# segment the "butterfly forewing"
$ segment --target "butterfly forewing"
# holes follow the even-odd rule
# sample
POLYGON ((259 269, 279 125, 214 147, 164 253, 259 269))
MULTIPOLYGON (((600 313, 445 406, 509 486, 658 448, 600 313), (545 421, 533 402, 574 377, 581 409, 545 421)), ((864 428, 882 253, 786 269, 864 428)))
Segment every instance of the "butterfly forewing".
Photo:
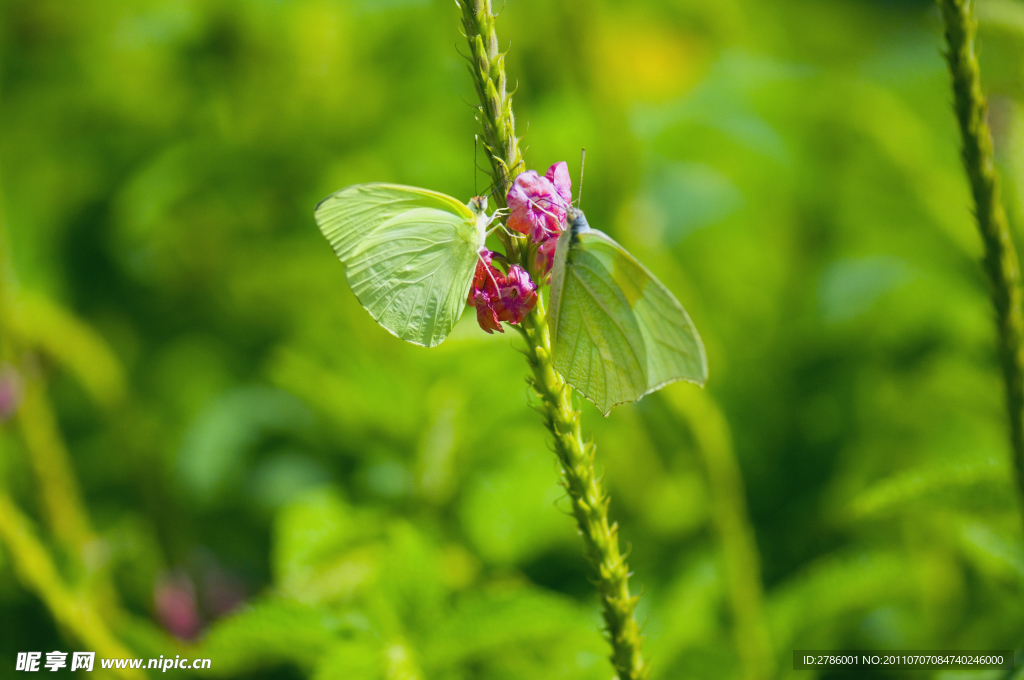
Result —
POLYGON ((473 213, 454 198, 417 188, 385 184, 366 184, 349 187, 333 194, 318 205, 315 214, 318 225, 345 266, 346 279, 357 298, 377 322, 397 337, 415 344, 431 347, 443 341, 458 320, 464 308, 481 242, 473 213))
POLYGON ((683 379, 702 384, 707 376, 706 358, 700 338, 684 309, 666 288, 623 248, 608 236, 596 230, 586 230, 560 240, 552 277, 551 298, 551 327, 554 366, 569 383, 606 413, 616 405, 636 400, 670 382, 683 379))

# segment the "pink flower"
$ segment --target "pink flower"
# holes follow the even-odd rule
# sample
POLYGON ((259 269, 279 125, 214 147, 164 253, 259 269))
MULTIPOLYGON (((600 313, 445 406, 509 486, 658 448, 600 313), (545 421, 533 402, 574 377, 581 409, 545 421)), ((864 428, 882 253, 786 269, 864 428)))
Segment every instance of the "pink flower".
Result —
POLYGON ((504 331, 500 323, 496 306, 497 296, 489 296, 479 290, 475 295, 473 303, 477 310, 478 323, 482 329, 491 334, 495 331, 503 333, 504 331))
POLYGON ((209 564, 203 572, 203 594, 204 608, 212 618, 219 618, 236 610, 245 602, 246 595, 243 583, 236 575, 221 568, 216 564, 209 564))
POLYGON ((191 578, 183 572, 176 571, 162 574, 154 586, 154 607, 157 618, 165 629, 180 639, 187 640, 194 639, 201 629, 201 622, 198 612, 195 589, 191 578))
POLYGON ((20 406, 23 395, 22 381, 17 370, 8 364, 4 364, 0 369, 0 423, 6 422, 14 416, 20 406))
POLYGON ((467 303, 477 308, 478 322, 481 328, 489 333, 494 331, 503 332, 495 305, 499 296, 499 284, 505 278, 499 269, 492 265, 493 253, 486 249, 480 251, 480 258, 477 263, 467 303))
POLYGON ((539 244, 534 254, 531 268, 538 280, 543 281, 550 271, 553 264, 555 251, 558 238, 557 236, 550 236, 539 244))
POLYGON ((571 204, 571 183, 566 162, 557 162, 550 167, 543 178, 535 171, 526 171, 517 176, 506 198, 507 204, 511 212, 507 222, 509 228, 527 235, 535 242, 540 242, 559 233, 565 225, 566 209, 571 204))
POLYGON ((506 276, 491 264, 492 253, 481 253, 467 303, 477 308, 478 325, 488 333, 504 332, 500 322, 519 324, 533 308, 537 301, 536 285, 522 267, 513 264, 506 276))
POLYGON ((478 290, 482 290, 488 282, 490 272, 500 275, 500 271, 492 266, 493 252, 486 249, 481 249, 474 274, 470 291, 467 300, 468 304, 473 305, 475 294, 478 290))
POLYGON ((553 185, 562 203, 563 208, 568 207, 571 203, 572 199, 571 188, 571 181, 566 162, 562 161, 554 164, 550 166, 545 176, 553 185))
POLYGON ((497 304, 498 311, 497 316, 500 320, 515 324, 521 323, 527 314, 533 309, 537 300, 536 285, 525 270, 518 265, 513 265, 504 280, 499 283, 499 294, 497 304))

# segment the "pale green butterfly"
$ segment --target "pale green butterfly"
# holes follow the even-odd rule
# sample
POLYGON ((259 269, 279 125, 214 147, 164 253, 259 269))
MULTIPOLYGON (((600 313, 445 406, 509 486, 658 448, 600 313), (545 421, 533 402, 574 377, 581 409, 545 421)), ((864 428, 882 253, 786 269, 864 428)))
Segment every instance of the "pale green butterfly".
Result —
POLYGON ((551 274, 549 326, 554 366, 566 381, 607 415, 613 406, 637 400, 671 382, 684 380, 703 385, 707 378, 707 361, 702 341, 687 313, 672 293, 626 250, 603 232, 590 228, 582 211, 570 206, 567 210, 567 224, 557 241, 551 274))
POLYGON ((415 187, 380 183, 370 183, 351 186, 334 193, 319 203, 315 210, 316 222, 345 267, 346 280, 359 302, 382 327, 401 339, 417 345, 432 347, 441 343, 453 328, 463 312, 480 252, 484 246, 488 226, 496 215, 486 216, 487 196, 474 197, 467 206, 447 195, 415 187))

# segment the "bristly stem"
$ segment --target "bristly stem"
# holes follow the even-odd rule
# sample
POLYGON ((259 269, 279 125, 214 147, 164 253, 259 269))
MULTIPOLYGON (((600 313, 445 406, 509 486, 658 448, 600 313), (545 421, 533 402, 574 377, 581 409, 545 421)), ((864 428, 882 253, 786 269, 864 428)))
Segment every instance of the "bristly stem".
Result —
MULTIPOLYGON (((580 412, 573 407, 572 390, 555 370, 551 360, 550 340, 543 299, 539 297, 537 305, 518 328, 526 341, 525 354, 531 369, 529 381, 541 399, 540 411, 551 434, 563 477, 562 481, 571 499, 573 512, 585 544, 585 553, 595 573, 609 642, 612 648, 611 660, 619 680, 641 680, 649 673, 641 654, 642 638, 635 614, 638 597, 630 594, 628 582, 630 574, 626 560, 619 548, 617 525, 608 520, 608 498, 595 471, 594 458, 595 446, 582 437, 580 412)), ((481 102, 480 119, 484 134, 483 139, 498 188, 496 200, 504 208, 507 187, 524 166, 515 133, 511 99, 507 91, 503 56, 500 52, 489 0, 459 0, 464 28, 471 52, 470 69, 481 102)), ((503 239, 509 261, 528 268, 525 237, 505 234, 503 239)))
MULTIPOLYGON (((495 189, 493 195, 500 208, 506 207, 505 196, 515 176, 525 168, 515 132, 515 121, 507 88, 507 78, 504 66, 504 54, 500 52, 489 0, 456 0, 462 11, 463 28, 470 48, 469 67, 481 104, 478 110, 478 118, 483 128, 484 148, 492 168, 492 177, 495 189)), ((498 232, 510 261, 520 261, 520 251, 526 246, 524 238, 498 232)))
POLYGON ((611 661, 620 680, 639 680, 646 677, 648 670, 641 655, 642 637, 635 615, 635 608, 639 598, 630 594, 628 581, 630 573, 626 559, 619 549, 617 524, 608 520, 609 499, 595 471, 595 445, 582 438, 580 412, 572 407, 572 390, 554 369, 550 354, 550 340, 542 297, 538 299, 537 305, 522 325, 521 331, 526 341, 526 357, 532 371, 529 381, 542 400, 541 412, 546 426, 551 433, 563 476, 562 482, 571 497, 573 513, 584 541, 586 555, 597 577, 596 583, 602 603, 606 631, 612 650, 611 661))
POLYGON ((981 89, 979 64, 974 49, 977 25, 970 0, 938 0, 945 29, 946 50, 945 55, 951 77, 954 98, 953 105, 962 136, 962 159, 971 186, 977 222, 984 246, 983 266, 990 281, 998 334, 998 352, 1004 380, 1015 471, 1024 511, 1024 321, 1018 257, 1009 230, 1006 214, 1000 198, 999 180, 995 167, 992 136, 986 120, 987 103, 981 89))

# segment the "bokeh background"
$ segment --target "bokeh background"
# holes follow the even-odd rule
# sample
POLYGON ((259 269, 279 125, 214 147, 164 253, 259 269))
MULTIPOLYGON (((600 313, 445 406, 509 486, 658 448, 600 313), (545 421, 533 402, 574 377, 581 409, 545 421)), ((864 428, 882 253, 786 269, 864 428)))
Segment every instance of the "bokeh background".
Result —
MULTIPOLYGON (((456 8, 450 0, 80 0, 5 0, 0 7, 0 187, 4 246, 0 482, 71 590, 92 599, 119 640, 138 656, 182 653, 213 658, 205 677, 378 679, 608 679, 598 606, 540 418, 532 409, 515 333, 486 336, 469 313, 444 345, 430 351, 404 344, 377 327, 346 288, 342 269, 311 218, 317 200, 350 183, 393 180, 468 198, 474 193, 474 94, 456 8), (72 487, 38 476, 67 449, 72 487), (53 508, 78 518, 82 551, 53 508)), ((676 292, 708 345, 711 378, 703 395, 681 384, 603 417, 582 406, 635 575, 654 678, 901 677, 790 670, 793 648, 1013 648, 1024 640, 1024 546, 1011 476, 992 319, 954 123, 937 11, 929 0, 507 1, 498 21, 528 163, 536 170, 565 159, 577 178, 580 147, 588 148, 583 204, 591 224, 615 236, 676 292)), ((1024 1, 980 0, 982 69, 1008 209, 1018 235, 1024 212, 1024 1)), ((0 543, 0 677, 13 677, 17 651, 83 648, 17 572, 9 544, 0 543)))

